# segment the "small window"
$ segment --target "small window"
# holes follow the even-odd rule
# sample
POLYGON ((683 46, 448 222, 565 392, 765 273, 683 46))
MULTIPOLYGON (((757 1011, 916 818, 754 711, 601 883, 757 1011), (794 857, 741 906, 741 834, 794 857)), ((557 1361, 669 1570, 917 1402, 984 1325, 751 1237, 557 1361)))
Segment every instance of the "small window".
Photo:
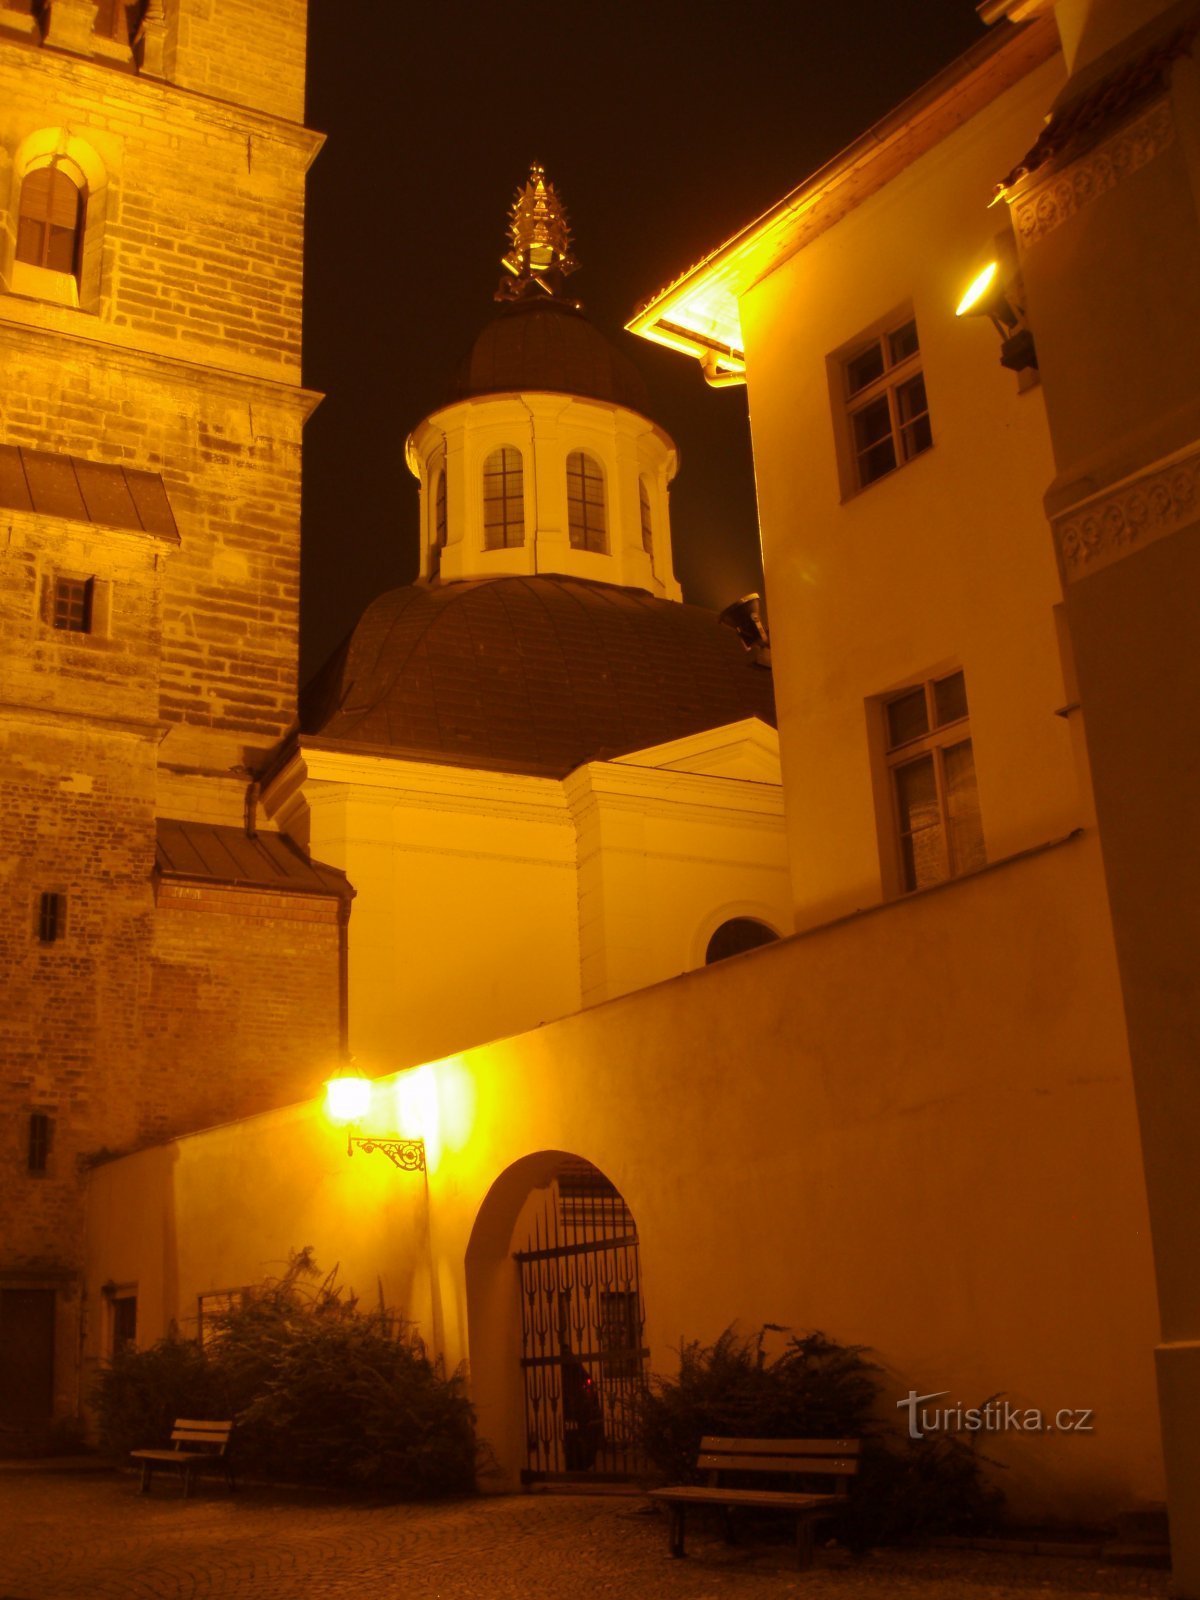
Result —
POLYGON ((28 173, 21 186, 19 204, 16 261, 78 278, 83 227, 84 197, 76 182, 59 164, 57 159, 28 173))
POLYGON ((641 478, 639 482, 640 515, 642 543, 645 552, 653 558, 653 530, 651 510, 649 495, 645 479, 641 478))
POLYGON ((705 957, 706 966, 765 945, 778 939, 777 933, 767 925, 754 918, 732 918, 720 925, 709 940, 705 957))
POLYGON ((922 370, 916 322, 911 317, 898 326, 876 336, 840 361, 851 461, 849 492, 861 490, 930 448, 933 443, 922 370))
POLYGON ((42 943, 52 943, 64 939, 66 928, 67 896, 60 892, 48 891, 40 893, 37 911, 37 935, 42 943))
POLYGON ((484 548, 491 549, 523 545, 525 530, 522 457, 520 451, 509 445, 493 451, 486 459, 483 471, 484 521, 484 548))
POLYGON ((93 580, 58 577, 55 581, 53 599, 53 625, 56 630, 81 633, 92 632, 94 588, 93 580))
POLYGON ((573 548, 606 553, 608 548, 605 485, 602 469, 594 457, 584 451, 572 451, 567 458, 569 541, 573 548))
POLYGON ((44 1112, 33 1112, 29 1117, 27 1163, 29 1174, 43 1176, 47 1171, 52 1140, 53 1128, 52 1118, 44 1112))
POLYGON ((929 887, 987 864, 969 726, 964 674, 960 671, 910 689, 884 702, 885 738, 904 892, 929 887))
POLYGON ((136 1348, 137 1336, 137 1292, 117 1292, 111 1298, 111 1352, 114 1357, 120 1355, 124 1350, 136 1348))

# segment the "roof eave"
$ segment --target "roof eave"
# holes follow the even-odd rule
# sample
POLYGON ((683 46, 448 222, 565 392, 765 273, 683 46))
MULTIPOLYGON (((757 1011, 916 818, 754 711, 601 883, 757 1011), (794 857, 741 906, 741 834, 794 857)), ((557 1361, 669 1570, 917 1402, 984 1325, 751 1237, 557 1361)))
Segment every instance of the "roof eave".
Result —
POLYGON ((989 33, 794 190, 672 282, 635 313, 625 327, 632 333, 699 359, 713 375, 744 373, 746 363, 737 306, 742 294, 878 190, 960 124, 1052 57, 1060 46, 1053 16, 1042 15, 989 33))

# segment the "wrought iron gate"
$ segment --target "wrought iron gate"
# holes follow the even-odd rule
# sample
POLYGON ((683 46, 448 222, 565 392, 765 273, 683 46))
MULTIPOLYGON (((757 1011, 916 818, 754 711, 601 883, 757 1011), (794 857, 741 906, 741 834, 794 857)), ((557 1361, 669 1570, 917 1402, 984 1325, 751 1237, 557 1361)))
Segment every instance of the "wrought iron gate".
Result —
POLYGON ((526 1249, 514 1253, 520 1276, 527 1455, 524 1481, 583 1476, 592 1479, 628 1477, 642 1465, 635 1445, 635 1409, 644 1381, 644 1305, 641 1292, 636 1226, 619 1192, 590 1163, 570 1161, 559 1170, 542 1216, 537 1218, 526 1249))

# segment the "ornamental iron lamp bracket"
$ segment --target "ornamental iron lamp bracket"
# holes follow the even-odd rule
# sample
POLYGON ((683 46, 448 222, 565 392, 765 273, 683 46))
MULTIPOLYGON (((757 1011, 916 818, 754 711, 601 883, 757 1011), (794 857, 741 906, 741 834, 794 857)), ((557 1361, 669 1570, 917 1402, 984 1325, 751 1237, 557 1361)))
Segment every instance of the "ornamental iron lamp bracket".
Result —
POLYGON ((394 1138, 352 1135, 348 1137, 347 1154, 353 1156, 355 1145, 368 1155, 376 1150, 382 1151, 400 1170, 415 1172, 426 1171, 425 1140, 418 1138, 394 1138))

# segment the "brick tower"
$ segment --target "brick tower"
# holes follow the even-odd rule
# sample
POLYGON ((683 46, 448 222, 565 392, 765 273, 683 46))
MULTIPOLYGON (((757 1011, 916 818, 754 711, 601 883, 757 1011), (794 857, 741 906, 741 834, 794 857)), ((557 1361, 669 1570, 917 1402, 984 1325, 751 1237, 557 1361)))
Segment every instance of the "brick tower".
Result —
MULTIPOLYGON (((257 829, 257 778, 296 714, 301 427, 319 397, 300 386, 304 179, 321 139, 303 126, 306 0, 0 0, 0 1147, 0 1438, 43 1436, 51 1418, 75 1416, 87 1380, 78 1363, 84 1172, 97 1157, 302 1097, 324 1076, 339 1047, 347 884, 279 834, 257 829)), ((107 1349, 136 1334, 137 1284, 104 1285, 107 1349)))

